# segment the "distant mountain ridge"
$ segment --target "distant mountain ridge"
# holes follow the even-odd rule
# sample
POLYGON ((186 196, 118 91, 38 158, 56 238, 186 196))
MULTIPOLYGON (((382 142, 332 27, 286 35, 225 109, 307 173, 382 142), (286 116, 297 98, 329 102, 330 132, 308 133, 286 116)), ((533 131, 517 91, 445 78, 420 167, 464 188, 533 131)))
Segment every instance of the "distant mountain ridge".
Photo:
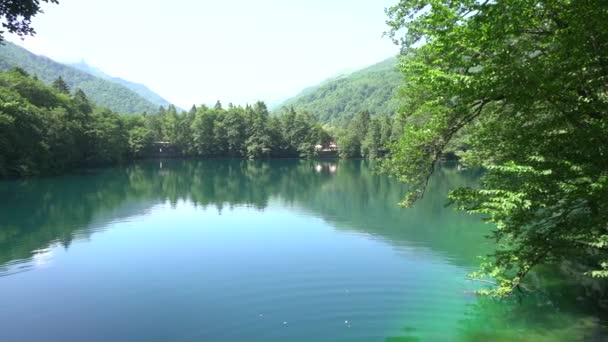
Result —
POLYGON ((397 70, 398 60, 395 56, 381 62, 357 71, 340 74, 324 81, 317 85, 305 89, 294 97, 285 101, 278 107, 277 111, 292 107, 297 111, 308 111, 318 116, 320 120, 327 123, 338 122, 352 118, 359 112, 367 110, 373 115, 383 113, 393 115, 399 108, 399 100, 397 93, 403 81, 403 75, 397 70))
POLYGON ((72 63, 68 65, 75 68, 88 73, 94 76, 110 81, 114 83, 120 84, 128 88, 141 96, 151 102, 159 106, 167 107, 170 103, 165 99, 158 94, 149 89, 148 87, 143 84, 133 82, 117 77, 110 76, 105 73, 100 69, 90 65, 83 60, 77 63, 72 63))
POLYGON ((133 91, 125 86, 72 67, 57 62, 44 56, 36 55, 25 49, 12 43, 4 41, 0 48, 0 70, 7 70, 14 67, 19 67, 48 84, 61 76, 71 89, 82 89, 92 101, 101 106, 106 107, 114 111, 127 114, 149 112, 156 112, 159 106, 133 91))

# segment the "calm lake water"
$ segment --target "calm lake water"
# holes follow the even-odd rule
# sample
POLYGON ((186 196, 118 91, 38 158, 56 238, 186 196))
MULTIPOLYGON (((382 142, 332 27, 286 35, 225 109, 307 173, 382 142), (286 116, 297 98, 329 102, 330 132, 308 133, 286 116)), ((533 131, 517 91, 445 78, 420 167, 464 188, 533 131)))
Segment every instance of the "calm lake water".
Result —
POLYGON ((491 229, 479 219, 444 207, 448 188, 474 184, 479 174, 444 166, 435 174, 426 197, 412 209, 401 209, 396 205, 405 191, 402 185, 376 174, 366 161, 319 162, 315 161, 168 161, 150 162, 59 177, 0 182, 0 328, 0 341, 467 341, 568 341, 601 338, 603 322, 579 288, 539 276, 534 279, 544 289, 531 296, 498 302, 469 293, 479 287, 465 278, 492 248, 484 236, 491 229))

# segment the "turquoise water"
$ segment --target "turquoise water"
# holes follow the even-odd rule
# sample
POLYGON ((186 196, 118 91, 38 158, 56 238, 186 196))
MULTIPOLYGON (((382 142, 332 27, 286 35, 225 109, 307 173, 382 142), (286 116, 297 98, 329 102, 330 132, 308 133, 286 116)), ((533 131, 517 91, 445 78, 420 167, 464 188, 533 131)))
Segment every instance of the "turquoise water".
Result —
POLYGON ((479 174, 447 166, 439 169, 425 198, 413 209, 404 210, 396 205, 404 192, 403 186, 375 173, 369 163, 362 161, 319 162, 311 161, 163 161, 80 173, 66 176, 0 183, 0 195, 5 201, 0 207, 0 341, 425 341, 554 340, 601 339, 603 321, 590 303, 571 288, 539 276, 536 280, 544 290, 529 297, 500 302, 479 298, 470 292, 479 287, 465 278, 479 264, 479 257, 491 251, 491 244, 483 237, 491 228, 478 219, 444 207, 445 195, 450 187, 474 184, 479 174))

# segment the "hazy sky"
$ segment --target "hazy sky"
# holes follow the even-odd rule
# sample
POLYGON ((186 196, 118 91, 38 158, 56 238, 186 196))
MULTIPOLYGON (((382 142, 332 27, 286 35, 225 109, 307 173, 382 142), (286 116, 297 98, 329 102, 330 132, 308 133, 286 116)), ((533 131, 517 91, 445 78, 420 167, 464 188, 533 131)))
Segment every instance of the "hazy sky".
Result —
POLYGON ((386 29, 384 8, 395 4, 397 0, 185 0, 61 0, 59 5, 44 5, 45 13, 39 15, 32 21, 38 35, 21 40, 8 34, 6 38, 38 54, 42 54, 60 61, 77 61, 81 59, 111 75, 143 83, 170 101, 187 109, 194 103, 214 103, 217 98, 224 102, 245 103, 259 99, 271 102, 294 95, 304 88, 313 85, 342 70, 361 67, 375 63, 398 53, 398 48, 381 35, 386 29))

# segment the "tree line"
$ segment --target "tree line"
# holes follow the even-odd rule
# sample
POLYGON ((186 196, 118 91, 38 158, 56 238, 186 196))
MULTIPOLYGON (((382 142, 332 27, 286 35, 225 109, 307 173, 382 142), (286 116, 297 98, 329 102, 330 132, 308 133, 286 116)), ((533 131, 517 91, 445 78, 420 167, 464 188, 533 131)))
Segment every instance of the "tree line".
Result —
POLYGON ((360 158, 360 157, 372 159, 383 157, 388 154, 390 146, 399 139, 402 129, 401 121, 392 117, 387 114, 381 114, 372 116, 369 111, 361 111, 350 120, 345 120, 343 126, 334 127, 333 132, 336 137, 337 144, 339 147, 339 156, 343 158, 360 158))
POLYGON ((386 152, 388 145, 396 136, 392 119, 385 115, 371 118, 369 112, 362 112, 342 128, 324 127, 313 114, 304 111, 298 112, 291 108, 272 116, 263 101, 241 107, 229 104, 225 107, 218 101, 213 107, 193 106, 188 112, 178 112, 175 106, 162 107, 155 113, 123 115, 94 104, 81 89, 72 91, 61 76, 48 86, 18 67, 0 74, 0 177, 10 177, 63 172, 74 167, 104 165, 155 156, 162 148, 172 156, 212 158, 217 157, 248 158, 312 158, 337 139, 341 158, 366 157, 375 158, 386 152))

